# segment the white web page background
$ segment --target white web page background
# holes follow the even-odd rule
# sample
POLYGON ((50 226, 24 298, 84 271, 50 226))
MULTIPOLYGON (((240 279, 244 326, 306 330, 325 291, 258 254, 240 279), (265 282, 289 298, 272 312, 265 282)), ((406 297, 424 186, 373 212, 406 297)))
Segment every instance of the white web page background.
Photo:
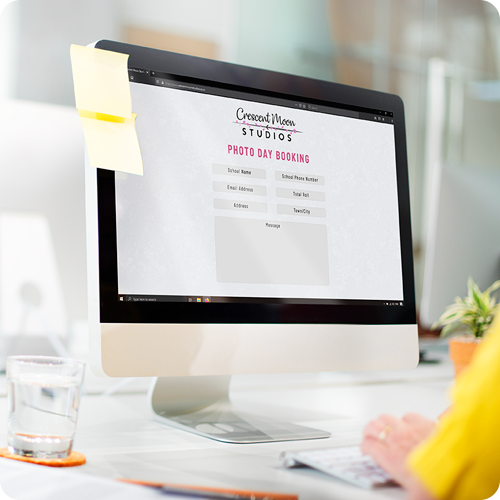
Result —
POLYGON ((403 300, 393 127, 385 124, 198 93, 131 83, 133 109, 138 115, 136 126, 144 162, 144 177, 116 173, 118 264, 119 294, 273 297, 403 300), (249 136, 249 126, 236 123, 236 110, 241 107, 246 113, 262 114, 275 113, 295 122, 296 133, 292 133, 290 142, 249 136), (308 155, 309 164, 275 159, 277 151, 308 155), (318 182, 298 182, 280 179, 283 172, 316 178, 318 182), (235 146, 246 148, 247 155, 233 154, 235 146), (251 174, 241 172, 241 168, 251 170, 251 174), (253 148, 254 156, 249 156, 249 148, 253 148), (309 198, 296 198, 297 193, 309 198))

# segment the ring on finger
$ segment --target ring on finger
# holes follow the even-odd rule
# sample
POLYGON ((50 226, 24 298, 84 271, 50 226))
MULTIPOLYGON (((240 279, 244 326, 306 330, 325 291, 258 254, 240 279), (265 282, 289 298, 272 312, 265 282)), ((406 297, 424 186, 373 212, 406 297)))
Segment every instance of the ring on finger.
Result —
POLYGON ((379 441, 384 442, 387 438, 389 434, 392 430, 392 426, 391 425, 387 425, 379 434, 378 437, 379 441))

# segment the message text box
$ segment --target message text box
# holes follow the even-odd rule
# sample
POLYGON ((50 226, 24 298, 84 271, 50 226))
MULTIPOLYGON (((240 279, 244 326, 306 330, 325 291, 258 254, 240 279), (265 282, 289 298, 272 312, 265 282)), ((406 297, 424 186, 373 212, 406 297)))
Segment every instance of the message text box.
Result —
POLYGON ((215 221, 216 268, 217 282, 306 285, 329 285, 329 265, 328 258, 327 225, 317 224, 222 217, 216 216, 215 221))

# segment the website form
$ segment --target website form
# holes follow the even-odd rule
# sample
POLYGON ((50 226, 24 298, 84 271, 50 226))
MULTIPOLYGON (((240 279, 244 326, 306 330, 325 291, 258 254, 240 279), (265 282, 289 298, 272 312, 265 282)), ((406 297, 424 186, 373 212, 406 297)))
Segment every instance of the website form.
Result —
POLYGON ((371 300, 403 300, 403 291, 396 176, 394 128, 391 124, 230 97, 131 82, 133 110, 137 115, 136 127, 144 163, 144 177, 116 172, 118 279, 119 294, 131 295, 217 298, 221 297, 371 300))

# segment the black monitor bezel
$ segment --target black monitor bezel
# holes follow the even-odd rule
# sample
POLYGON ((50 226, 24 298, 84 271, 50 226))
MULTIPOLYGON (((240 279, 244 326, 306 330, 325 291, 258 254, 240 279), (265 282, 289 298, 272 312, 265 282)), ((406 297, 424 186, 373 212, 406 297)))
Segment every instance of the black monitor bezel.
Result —
POLYGON ((118 281, 116 219, 114 172, 97 168, 97 184, 99 283, 100 323, 138 323, 161 324, 183 323, 198 324, 378 324, 398 325, 416 324, 416 316, 406 143, 403 101, 398 96, 329 82, 253 68, 105 40, 96 43, 95 48, 129 54, 128 66, 135 68, 143 68, 195 80, 206 81, 235 88, 251 89, 257 92, 316 103, 368 110, 384 110, 393 113, 399 210, 404 302, 404 306, 365 305, 246 303, 218 303, 202 304, 186 302, 130 302, 118 300, 118 281))

